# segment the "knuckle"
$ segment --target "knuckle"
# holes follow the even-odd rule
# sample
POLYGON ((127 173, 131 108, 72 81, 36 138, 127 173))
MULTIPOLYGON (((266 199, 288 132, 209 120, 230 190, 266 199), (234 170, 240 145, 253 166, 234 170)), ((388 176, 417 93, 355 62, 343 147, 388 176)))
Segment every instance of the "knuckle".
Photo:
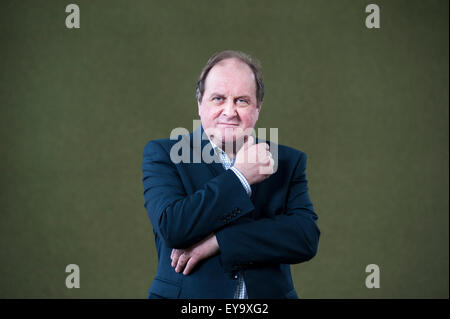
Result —
POLYGON ((196 256, 192 256, 189 261, 189 264, 192 265, 196 264, 196 263, 198 259, 198 257, 196 256))

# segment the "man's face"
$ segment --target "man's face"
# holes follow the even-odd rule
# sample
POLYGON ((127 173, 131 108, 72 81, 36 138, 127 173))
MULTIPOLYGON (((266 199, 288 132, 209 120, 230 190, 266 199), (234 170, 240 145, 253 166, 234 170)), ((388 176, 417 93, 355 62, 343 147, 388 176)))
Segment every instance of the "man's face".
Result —
POLYGON ((220 146, 243 139, 255 125, 257 121, 261 107, 257 108, 256 89, 256 83, 254 75, 250 67, 246 64, 237 59, 232 58, 223 60, 216 64, 208 73, 205 83, 205 89, 201 103, 198 103, 198 109, 203 128, 214 143, 220 146))

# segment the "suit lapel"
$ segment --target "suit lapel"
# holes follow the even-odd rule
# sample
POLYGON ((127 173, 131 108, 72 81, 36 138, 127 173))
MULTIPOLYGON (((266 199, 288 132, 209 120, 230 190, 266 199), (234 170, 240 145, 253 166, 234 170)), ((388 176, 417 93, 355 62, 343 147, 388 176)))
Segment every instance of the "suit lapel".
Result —
POLYGON ((220 159, 216 153, 215 153, 211 147, 211 154, 214 159, 212 163, 206 163, 203 158, 202 152, 207 145, 210 144, 208 137, 206 135, 202 126, 201 126, 194 131, 195 132, 190 133, 191 146, 193 151, 193 155, 196 159, 200 159, 200 163, 198 163, 209 170, 213 175, 213 176, 217 176, 225 171, 225 170, 221 163, 220 159))

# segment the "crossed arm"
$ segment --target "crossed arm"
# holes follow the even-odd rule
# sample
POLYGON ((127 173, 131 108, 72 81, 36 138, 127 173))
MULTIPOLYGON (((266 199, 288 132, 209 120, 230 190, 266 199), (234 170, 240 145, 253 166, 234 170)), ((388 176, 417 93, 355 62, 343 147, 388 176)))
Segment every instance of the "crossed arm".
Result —
POLYGON ((172 261, 171 266, 174 267, 176 272, 181 272, 182 270, 184 275, 188 275, 193 269, 199 261, 210 257, 215 255, 219 252, 220 248, 215 235, 212 234, 206 238, 198 243, 187 249, 172 249, 171 258, 172 261))
POLYGON ((314 212, 307 190, 307 184, 305 176, 306 158, 305 154, 300 154, 290 186, 286 211, 272 218, 266 218, 233 225, 228 224, 252 211, 254 207, 234 173, 228 170, 207 182, 203 188, 192 194, 186 196, 176 166, 171 162, 167 152, 158 142, 150 142, 145 148, 143 164, 145 204, 155 231, 165 240, 167 246, 173 248, 171 256, 174 270, 188 275, 199 261, 219 253, 225 271, 235 270, 247 265, 265 263, 281 263, 294 264, 308 260, 316 254, 320 232, 316 224, 317 216, 314 212), (234 217, 229 212, 239 205, 241 213, 234 217), (272 237, 266 236, 269 231, 272 237))

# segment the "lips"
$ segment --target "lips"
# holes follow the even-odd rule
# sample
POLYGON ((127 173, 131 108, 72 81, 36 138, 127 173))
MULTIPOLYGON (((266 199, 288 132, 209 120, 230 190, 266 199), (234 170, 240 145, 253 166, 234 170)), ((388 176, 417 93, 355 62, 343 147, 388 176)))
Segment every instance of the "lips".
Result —
POLYGON ((218 125, 230 126, 234 126, 235 127, 239 126, 239 124, 231 123, 218 123, 218 125))

